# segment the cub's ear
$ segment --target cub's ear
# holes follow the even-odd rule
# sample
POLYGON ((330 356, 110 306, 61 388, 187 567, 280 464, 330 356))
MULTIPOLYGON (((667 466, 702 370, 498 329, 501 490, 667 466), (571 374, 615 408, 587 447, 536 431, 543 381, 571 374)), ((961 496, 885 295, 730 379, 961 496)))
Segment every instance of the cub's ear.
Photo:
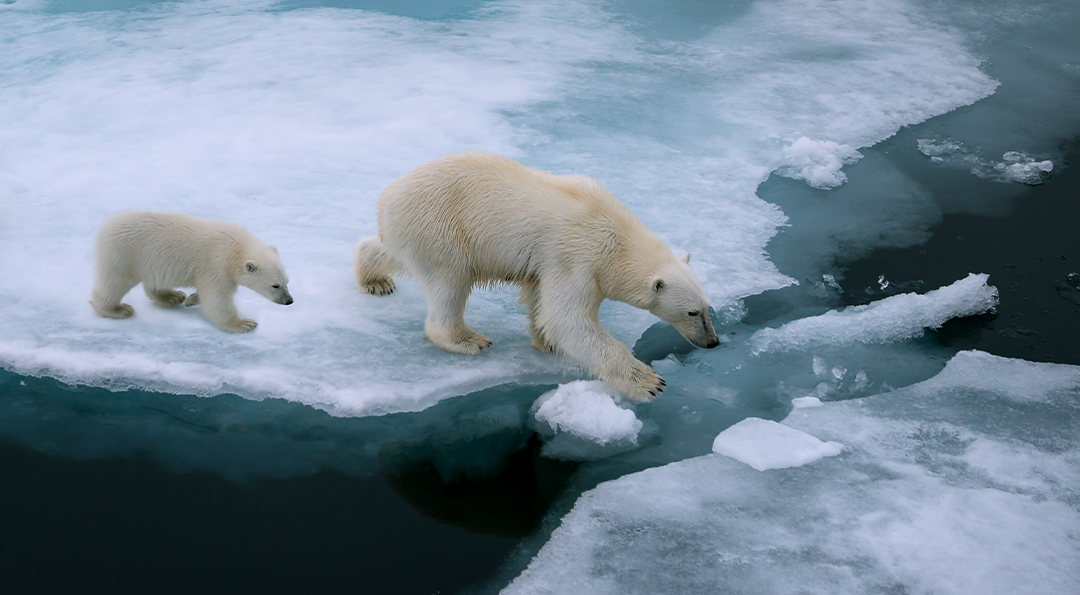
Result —
POLYGON ((688 252, 683 254, 683 255, 679 257, 679 260, 685 264, 689 264, 690 258, 690 253, 688 252))
POLYGON ((245 262, 244 266, 247 273, 253 273, 259 270, 258 264, 250 260, 245 262))
POLYGON ((652 285, 652 289, 654 292, 658 292, 665 287, 665 282, 661 279, 658 278, 653 281, 652 285))
POLYGON ((273 245, 269 245, 268 248, 275 253, 278 253, 277 247, 273 245))

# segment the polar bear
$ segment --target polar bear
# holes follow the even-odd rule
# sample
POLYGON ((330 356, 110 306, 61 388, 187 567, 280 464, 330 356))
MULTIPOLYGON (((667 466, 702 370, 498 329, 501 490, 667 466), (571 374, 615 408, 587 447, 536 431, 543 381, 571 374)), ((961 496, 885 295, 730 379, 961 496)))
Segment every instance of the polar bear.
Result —
POLYGON ((482 153, 463 153, 445 157, 417 168, 385 188, 377 204, 378 235, 361 239, 354 247, 354 277, 362 292, 382 295, 394 292, 393 275, 405 273, 417 279, 427 298, 426 338, 445 351, 472 355, 492 345, 490 339, 466 326, 462 313, 473 286, 509 283, 520 285, 519 302, 526 308, 532 345, 541 351, 562 352, 584 364, 590 372, 635 401, 649 401, 667 384, 599 324, 598 309, 604 299, 618 300, 649 311, 671 324, 696 347, 713 348, 720 343, 710 321, 708 300, 690 266, 688 253, 677 259, 666 245, 596 180, 580 175, 560 176, 527 167, 504 157, 482 153))
POLYGON ((180 213, 145 211, 122 211, 105 220, 98 232, 95 251, 96 276, 90 304, 103 317, 121 319, 132 316, 134 309, 120 300, 140 281, 147 296, 159 305, 171 308, 183 303, 189 307, 202 303, 202 311, 218 328, 235 333, 249 332, 257 327, 256 321, 239 317, 232 298, 240 284, 279 304, 290 305, 293 301, 288 289, 288 277, 275 247, 266 245, 243 227, 228 222, 205 219, 180 213), (174 287, 194 287, 197 291, 188 296, 174 287))

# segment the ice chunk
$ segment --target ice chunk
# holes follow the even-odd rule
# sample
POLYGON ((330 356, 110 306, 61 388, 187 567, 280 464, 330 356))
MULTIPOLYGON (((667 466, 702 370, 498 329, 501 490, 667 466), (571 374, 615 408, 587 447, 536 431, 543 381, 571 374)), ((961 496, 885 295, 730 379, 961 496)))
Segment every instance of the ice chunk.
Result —
POLYGON ((841 345, 855 343, 879 343, 906 339, 922 335, 923 328, 937 328, 952 318, 981 314, 991 310, 997 305, 998 293, 995 287, 986 285, 988 274, 970 274, 969 276, 945 287, 922 294, 901 294, 865 305, 852 307, 790 322, 777 329, 766 328, 756 332, 749 340, 751 351, 757 354, 772 351, 782 351, 809 348, 818 345, 841 345))
MULTIPOLYGON (((842 445, 834 442, 824 442, 809 434, 772 421, 759 418, 748 418, 722 431, 713 442, 712 451, 730 457, 761 471, 802 466, 822 458, 839 454, 843 449, 842 445)), ((821 402, 814 399, 819 406, 821 402)))
POLYGON ((843 184, 847 179, 845 174, 840 170, 843 165, 857 162, 863 155, 850 146, 830 141, 819 141, 803 136, 782 150, 783 164, 777 171, 786 177, 805 180, 810 186, 821 189, 829 189, 843 184))
POLYGON ((620 407, 621 395, 600 381, 576 381, 562 385, 538 398, 532 408, 539 432, 544 439, 542 454, 549 457, 576 460, 591 459, 609 455, 636 445, 643 424, 632 410, 620 407), (599 450, 596 445, 610 448, 599 450))
POLYGON ((804 397, 799 397, 792 399, 792 404, 794 408, 818 407, 823 405, 823 402, 817 396, 806 396, 804 397))
POLYGON ((971 173, 982 178, 1004 183, 1017 182, 1030 185, 1037 185, 1046 181, 1054 168, 1052 160, 1038 160, 1022 152, 1016 151, 1007 151, 1002 156, 1001 161, 996 161, 982 157, 977 151, 969 149, 957 141, 951 140, 918 139, 919 151, 930 157, 933 162, 970 169, 971 173))
POLYGON ((1080 485, 1080 367, 1009 360, 980 353, 960 353, 935 378, 885 395, 794 410, 781 425, 844 444, 844 456, 823 459, 812 465, 760 473, 728 457, 704 456, 622 477, 584 493, 545 546, 504 593, 680 594, 685 593, 798 593, 818 594, 888 592, 953 594, 984 593, 1072 594, 1080 562, 1080 512, 1075 505, 1080 485))

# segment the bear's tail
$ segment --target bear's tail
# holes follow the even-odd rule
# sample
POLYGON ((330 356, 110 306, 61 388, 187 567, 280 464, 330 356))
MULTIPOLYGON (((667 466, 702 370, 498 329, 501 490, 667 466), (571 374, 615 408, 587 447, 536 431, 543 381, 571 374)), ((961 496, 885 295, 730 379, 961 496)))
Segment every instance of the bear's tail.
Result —
POLYGON ((385 295, 393 292, 396 284, 391 276, 404 272, 404 266, 386 252, 378 236, 368 236, 358 241, 354 248, 354 274, 357 285, 365 293, 377 295, 385 295))

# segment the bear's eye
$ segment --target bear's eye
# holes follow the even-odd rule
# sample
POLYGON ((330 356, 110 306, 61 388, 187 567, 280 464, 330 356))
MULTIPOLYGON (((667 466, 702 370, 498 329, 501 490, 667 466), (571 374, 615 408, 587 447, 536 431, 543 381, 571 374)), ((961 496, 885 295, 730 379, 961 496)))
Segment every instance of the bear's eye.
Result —
POLYGON ((699 311, 690 311, 689 313, 688 311, 688 316, 694 317, 699 315, 699 311))
POLYGON ((271 288, 278 289, 281 287, 280 284, 273 284, 271 288))

